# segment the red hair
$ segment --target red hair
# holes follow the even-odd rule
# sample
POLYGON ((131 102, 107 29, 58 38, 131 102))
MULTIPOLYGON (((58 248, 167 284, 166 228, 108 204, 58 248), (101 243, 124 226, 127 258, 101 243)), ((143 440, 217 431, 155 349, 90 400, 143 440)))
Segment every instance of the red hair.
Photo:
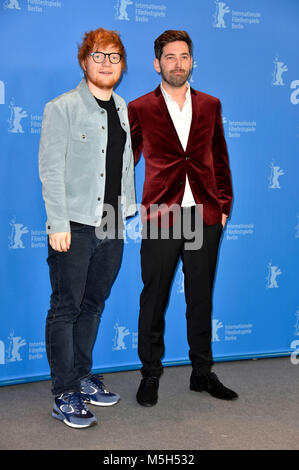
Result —
POLYGON ((99 51, 103 48, 105 48, 111 45, 115 46, 116 49, 115 52, 119 52, 122 56, 121 62, 123 71, 126 67, 126 55, 124 46, 117 31, 113 31, 107 30, 103 28, 98 28, 98 29, 91 31, 85 33, 82 44, 78 48, 78 60, 81 68, 83 68, 82 65, 88 57, 91 52, 99 51))

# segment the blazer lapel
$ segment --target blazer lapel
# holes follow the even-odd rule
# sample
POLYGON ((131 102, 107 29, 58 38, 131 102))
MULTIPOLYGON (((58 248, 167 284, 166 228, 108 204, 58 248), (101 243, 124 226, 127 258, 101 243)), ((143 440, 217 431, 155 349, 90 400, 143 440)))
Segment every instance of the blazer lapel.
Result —
POLYGON ((168 123, 170 131, 173 134, 168 137, 172 138, 177 141, 177 143, 179 146, 182 152, 184 152, 184 151, 174 125, 172 119, 170 115, 163 95, 161 90, 160 85, 155 89, 155 94, 158 100, 158 103, 159 111, 162 115, 163 120, 164 120, 168 123))
POLYGON ((189 134, 186 150, 188 152, 188 148, 192 141, 193 137, 195 131, 198 132, 198 124, 199 108, 198 97, 196 91, 192 88, 191 89, 192 112, 192 117, 189 134))
MULTIPOLYGON (((182 152, 185 152, 182 146, 171 117, 168 110, 167 105, 163 96, 161 89, 159 84, 155 91, 155 95, 157 96, 159 109, 162 115, 162 116, 169 125, 169 127, 172 133, 172 137, 176 140, 178 145, 179 145, 182 152)), ((187 153, 188 148, 192 141, 194 133, 198 131, 198 119, 200 107, 198 101, 198 97, 196 91, 190 87, 191 94, 192 110, 192 117, 186 150, 187 153)))

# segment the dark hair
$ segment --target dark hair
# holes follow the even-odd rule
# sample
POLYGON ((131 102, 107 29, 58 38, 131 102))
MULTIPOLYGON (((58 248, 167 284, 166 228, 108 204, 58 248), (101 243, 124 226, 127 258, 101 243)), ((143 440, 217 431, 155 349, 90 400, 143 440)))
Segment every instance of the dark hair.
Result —
POLYGON ((192 57, 192 47, 193 49, 192 41, 189 35, 186 31, 178 30, 167 30, 159 36, 155 41, 154 44, 155 56, 159 61, 163 52, 163 49, 168 43, 176 41, 182 41, 186 42, 189 48, 189 52, 192 57))

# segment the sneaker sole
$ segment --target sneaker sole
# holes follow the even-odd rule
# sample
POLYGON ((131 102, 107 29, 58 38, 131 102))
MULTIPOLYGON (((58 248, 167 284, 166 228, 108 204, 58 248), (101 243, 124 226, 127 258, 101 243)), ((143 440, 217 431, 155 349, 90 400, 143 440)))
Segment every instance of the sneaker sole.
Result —
POLYGON ((96 401, 85 399, 83 398, 85 403, 90 404, 96 406, 106 407, 115 405, 116 404, 121 400, 119 398, 116 402, 107 403, 101 402, 101 403, 96 401))
POLYGON ((71 423, 63 416, 58 413, 54 410, 52 412, 52 417, 62 422, 67 425, 67 426, 75 429, 79 429, 88 428, 93 426, 97 424, 97 421, 93 421, 93 422, 87 425, 80 425, 71 423))

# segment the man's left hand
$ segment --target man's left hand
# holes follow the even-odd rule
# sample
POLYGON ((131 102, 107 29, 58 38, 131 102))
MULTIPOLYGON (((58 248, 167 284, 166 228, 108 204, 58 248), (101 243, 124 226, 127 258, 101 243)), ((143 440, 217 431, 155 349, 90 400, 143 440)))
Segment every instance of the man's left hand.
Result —
POLYGON ((227 216, 226 214, 222 214, 222 222, 221 220, 223 227, 224 228, 226 224, 227 216))

